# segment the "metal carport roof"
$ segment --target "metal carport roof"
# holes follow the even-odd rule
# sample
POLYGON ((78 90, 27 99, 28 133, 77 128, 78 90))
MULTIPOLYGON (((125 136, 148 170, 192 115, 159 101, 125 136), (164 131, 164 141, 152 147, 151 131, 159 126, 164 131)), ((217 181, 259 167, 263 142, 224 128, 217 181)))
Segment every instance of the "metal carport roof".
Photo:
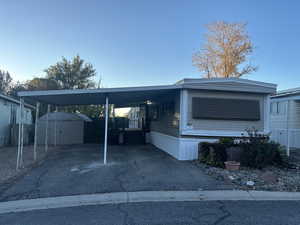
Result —
POLYGON ((138 103, 149 100, 154 100, 160 98, 161 95, 173 93, 175 89, 176 90, 181 88, 181 85, 164 85, 160 86, 147 86, 141 87, 119 88, 112 88, 90 89, 57 90, 37 91, 23 91, 18 93, 19 96, 25 99, 29 99, 35 101, 61 106, 70 105, 92 105, 105 104, 105 98, 108 97, 110 104, 120 105, 124 105, 129 104, 138 103))

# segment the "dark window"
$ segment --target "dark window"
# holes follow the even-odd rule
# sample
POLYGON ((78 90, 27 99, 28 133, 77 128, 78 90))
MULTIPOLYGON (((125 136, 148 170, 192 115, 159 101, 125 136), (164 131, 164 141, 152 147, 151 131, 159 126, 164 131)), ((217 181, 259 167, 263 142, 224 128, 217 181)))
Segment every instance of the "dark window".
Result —
POLYGON ((209 98, 198 98, 194 97, 192 100, 192 114, 193 118, 198 119, 206 119, 229 120, 242 120, 253 121, 260 120, 260 105, 258 100, 251 100, 231 99, 209 98))

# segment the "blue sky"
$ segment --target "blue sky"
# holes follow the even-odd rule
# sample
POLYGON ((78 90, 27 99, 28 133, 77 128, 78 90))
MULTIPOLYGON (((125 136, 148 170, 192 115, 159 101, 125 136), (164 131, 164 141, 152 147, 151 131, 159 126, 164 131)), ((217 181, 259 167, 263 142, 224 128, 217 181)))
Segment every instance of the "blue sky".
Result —
POLYGON ((269 0, 185 0, 118 0, 101 1, 97 0, 21 0, 0 0, 1 11, 0 16, 0 68, 7 70, 12 74, 15 80, 26 80, 38 76, 42 76, 44 69, 60 60, 62 56, 70 58, 77 54, 94 65, 98 73, 103 79, 104 87, 128 86, 162 84, 169 84, 185 77, 200 77, 200 73, 192 65, 191 59, 193 54, 201 45, 205 28, 205 24, 219 20, 224 20, 230 22, 248 22, 248 30, 256 48, 251 60, 260 67, 258 72, 244 77, 267 82, 277 83, 280 90, 300 86, 300 43, 300 2, 296 0, 279 1, 269 0))

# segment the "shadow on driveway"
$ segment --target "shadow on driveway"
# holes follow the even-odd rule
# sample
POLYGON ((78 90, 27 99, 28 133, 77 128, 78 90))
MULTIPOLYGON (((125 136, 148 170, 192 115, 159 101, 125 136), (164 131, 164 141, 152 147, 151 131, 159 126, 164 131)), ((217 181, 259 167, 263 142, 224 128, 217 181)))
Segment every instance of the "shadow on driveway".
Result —
POLYGON ((99 145, 77 145, 73 146, 61 147, 50 154, 45 162, 40 166, 32 170, 25 176, 13 184, 5 191, 1 193, 0 200, 3 201, 34 198, 86 194, 113 192, 138 191, 179 190, 205 190, 232 189, 232 186, 216 180, 204 174, 193 162, 187 161, 179 161, 151 145, 127 146, 109 146, 108 151, 108 164, 103 166, 103 147, 99 145))

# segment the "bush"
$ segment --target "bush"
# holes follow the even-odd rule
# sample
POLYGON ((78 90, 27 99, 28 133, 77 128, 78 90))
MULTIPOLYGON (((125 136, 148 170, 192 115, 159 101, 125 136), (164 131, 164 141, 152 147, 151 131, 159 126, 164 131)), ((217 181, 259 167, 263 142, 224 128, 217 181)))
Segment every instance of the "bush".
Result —
POLYGON ((281 153, 281 147, 278 143, 272 142, 268 142, 264 143, 255 144, 249 143, 242 143, 241 145, 242 149, 241 160, 241 165, 246 167, 255 168, 261 169, 267 166, 271 166, 272 165, 276 166, 280 166, 284 164, 284 162, 281 153))
POLYGON ((203 143, 199 143, 199 160, 204 163, 212 166, 219 167, 224 167, 224 162, 227 160, 226 149, 225 145, 224 145, 220 143, 215 143, 201 142, 203 143))
POLYGON ((264 135, 258 134, 257 130, 253 129, 252 130, 248 129, 248 137, 246 137, 238 144, 234 144, 234 139, 230 138, 221 138, 218 142, 212 143, 204 142, 199 144, 199 157, 200 161, 209 165, 219 167, 224 167, 224 162, 227 160, 233 160, 237 161, 240 159, 241 166, 261 169, 267 166, 285 166, 286 163, 283 157, 282 151, 282 147, 277 143, 270 141, 268 135, 264 135))
POLYGON ((241 160, 241 165, 247 167, 256 168, 260 169, 272 165, 283 165, 284 163, 282 155, 282 147, 277 143, 270 140, 269 135, 259 134, 255 128, 247 129, 248 136, 241 144, 242 149, 241 160))
POLYGON ((220 138, 219 141, 219 143, 228 146, 226 147, 230 147, 234 145, 234 139, 230 137, 223 137, 225 138, 220 138))

